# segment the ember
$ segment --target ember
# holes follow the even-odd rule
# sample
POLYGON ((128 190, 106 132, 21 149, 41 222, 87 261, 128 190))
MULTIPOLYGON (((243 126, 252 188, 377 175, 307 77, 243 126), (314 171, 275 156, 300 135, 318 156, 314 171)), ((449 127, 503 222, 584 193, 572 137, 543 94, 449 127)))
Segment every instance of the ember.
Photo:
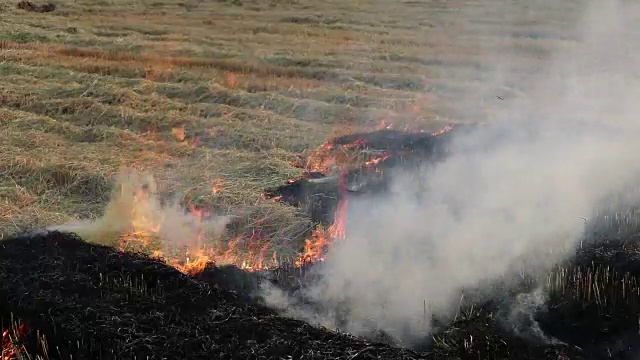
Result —
POLYGON ((16 327, 9 328, 2 330, 2 335, 0 343, 0 360, 12 360, 18 358, 19 355, 23 353, 24 349, 23 341, 25 336, 27 332, 27 328, 25 324, 21 323, 16 327))

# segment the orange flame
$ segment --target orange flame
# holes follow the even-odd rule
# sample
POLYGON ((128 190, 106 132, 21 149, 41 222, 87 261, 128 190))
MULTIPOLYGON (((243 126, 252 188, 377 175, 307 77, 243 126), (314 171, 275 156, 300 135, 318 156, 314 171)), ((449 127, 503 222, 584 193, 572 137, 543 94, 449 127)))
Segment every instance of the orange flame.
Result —
POLYGON ((335 240, 346 238, 346 224, 348 208, 348 198, 346 194, 345 177, 347 171, 343 171, 340 178, 340 192, 343 197, 339 200, 333 224, 326 229, 320 227, 315 229, 311 234, 310 238, 305 241, 305 246, 303 251, 294 262, 295 267, 299 267, 320 261, 324 261, 324 253, 327 247, 333 244, 335 240))
MULTIPOLYGON (((237 251, 237 246, 246 239, 239 238, 228 242, 226 252, 216 254, 212 249, 204 250, 200 249, 193 254, 186 257, 186 261, 171 261, 170 263, 182 272, 193 274, 200 272, 210 263, 232 263, 243 269, 251 271, 267 269, 278 266, 275 252, 271 252, 274 259, 266 261, 269 243, 256 247, 257 242, 251 240, 253 235, 249 241, 249 250, 247 254, 240 256, 241 252, 237 251)), ((345 181, 346 173, 344 169, 340 176, 339 191, 341 196, 336 210, 334 222, 328 228, 320 227, 316 228, 305 242, 304 248, 294 261, 294 265, 298 267, 325 260, 326 249, 339 239, 346 239, 346 224, 349 200, 347 196, 345 181)), ((324 171, 331 164, 337 160, 331 156, 325 156, 315 164, 314 171, 324 171)), ((365 162, 365 166, 374 166, 392 156, 388 151, 365 162)), ((346 149, 360 147, 366 145, 365 141, 360 138, 350 143, 341 146, 346 149)), ((452 125, 447 125, 442 129, 431 134, 434 136, 441 135, 454 129, 452 125)), ((328 140, 319 150, 324 151, 332 150, 335 145, 328 140)), ((192 208, 191 212, 200 217, 207 215, 198 210, 192 208)), ((221 181, 212 187, 215 194, 221 187, 221 181)), ((290 184, 298 179, 290 179, 290 184)), ((384 124, 387 129, 392 126, 384 124)))
POLYGON ((378 130, 389 130, 394 128, 394 124, 389 122, 387 121, 389 120, 382 120, 378 125, 376 128, 378 130))
MULTIPOLYGON (((157 250, 151 255, 162 260, 185 274, 194 275, 204 271, 208 265, 221 265, 232 264, 246 271, 257 271, 270 269, 278 266, 277 255, 274 250, 271 254, 272 259, 269 259, 268 253, 271 246, 270 242, 261 242, 259 236, 252 234, 248 237, 246 234, 237 237, 227 242, 226 246, 214 247, 203 245, 199 247, 191 249, 187 249, 184 255, 171 257, 157 250), (242 249, 238 249, 241 244, 245 244, 242 249)), ((207 212, 200 209, 192 209, 190 212, 196 216, 206 216, 207 212)))
POLYGON ((367 161, 365 164, 367 166, 373 166, 377 165, 381 162, 390 157, 391 157, 391 154, 386 152, 385 152, 380 156, 379 156, 367 161))
POLYGON ((221 178, 217 178, 211 188, 211 192, 215 195, 222 191, 224 184, 224 180, 221 178))
POLYGON ((447 124, 446 126, 441 129, 437 131, 432 133, 433 136, 438 136, 448 132, 454 129, 454 128, 451 124, 447 124))
MULTIPOLYGON (((204 239, 206 234, 201 230, 195 233, 197 246, 188 249, 178 256, 155 251, 152 256, 160 258, 184 273, 193 274, 201 272, 210 264, 232 264, 249 271, 265 270, 279 265, 275 251, 269 251, 271 247, 269 243, 265 243, 255 234, 244 234, 227 242, 226 246, 215 247, 206 247, 204 239)), ((326 249, 339 239, 345 239, 346 235, 345 231, 348 208, 348 200, 344 184, 346 171, 343 170, 340 179, 339 191, 341 196, 336 210, 334 222, 327 228, 319 227, 313 231, 305 243, 303 251, 298 255, 293 264, 297 267, 324 260, 326 249)), ((346 163, 354 159, 341 159, 339 154, 329 153, 337 146, 333 142, 328 141, 308 158, 307 168, 324 173, 333 164, 344 169, 346 163)), ((152 222, 159 220, 146 217, 144 212, 133 216, 133 227, 134 231, 124 238, 129 241, 138 241, 148 246, 154 234, 159 234, 162 225, 152 222)), ((192 206, 188 213, 200 223, 209 215, 207 211, 192 206)), ((389 152, 384 152, 365 162, 365 166, 375 166, 391 156, 389 152)), ((366 141, 362 139, 357 139, 349 144, 339 145, 344 149, 352 149, 366 146, 366 141)), ((137 202, 146 202, 150 200, 146 191, 138 191, 134 196, 137 202)), ((211 193, 216 194, 222 190, 223 180, 219 177, 211 187, 211 193)), ((431 134, 437 136, 453 130, 453 125, 447 125, 442 129, 431 134)), ((392 126, 383 122, 383 126, 389 128, 392 126)), ((234 79, 232 74, 229 79, 234 79)), ((297 181, 292 179, 288 182, 297 181)), ((196 226, 198 230, 202 227, 196 226)))
POLYGON ((205 270, 208 265, 221 265, 232 264, 243 270, 250 271, 255 271, 266 270, 278 267, 277 253, 273 251, 270 259, 267 254, 271 244, 267 243, 263 244, 257 249, 249 243, 249 249, 242 251, 237 249, 238 243, 242 241, 240 237, 228 242, 226 250, 222 251, 212 248, 208 248, 204 247, 199 249, 187 251, 184 256, 176 257, 169 257, 158 251, 153 253, 153 257, 160 259, 164 261, 171 266, 186 274, 193 275, 197 274, 205 270))
POLYGON ((24 345, 20 344, 27 332, 27 328, 25 324, 21 323, 13 332, 9 329, 2 330, 2 337, 0 343, 0 360, 13 360, 17 358, 20 352, 24 351, 24 345))
POLYGON ((179 141, 184 141, 186 137, 186 133, 184 125, 179 127, 176 127, 172 128, 172 133, 176 138, 179 141))
MULTIPOLYGON (((166 240, 163 235, 186 236, 189 241, 183 245, 187 248, 173 248, 171 243, 164 243, 162 250, 158 249, 152 252, 152 257, 162 260, 181 271, 188 274, 195 274, 202 271, 210 264, 232 264, 247 270, 253 271, 275 266, 274 262, 264 259, 271 255, 268 242, 265 246, 261 233, 257 231, 239 236, 225 244, 221 243, 217 245, 206 241, 212 226, 220 226, 209 222, 209 218, 212 214, 204 208, 200 208, 190 204, 185 216, 184 210, 174 209, 169 212, 163 211, 163 205, 152 194, 155 185, 133 187, 131 206, 118 208, 119 212, 130 211, 128 227, 119 238, 118 248, 123 251, 134 248, 146 250, 158 240, 166 240), (183 226, 184 229, 175 229, 183 226)), ((219 191, 222 179, 213 186, 212 191, 219 191)), ((127 193, 123 184, 120 189, 123 197, 127 193)))

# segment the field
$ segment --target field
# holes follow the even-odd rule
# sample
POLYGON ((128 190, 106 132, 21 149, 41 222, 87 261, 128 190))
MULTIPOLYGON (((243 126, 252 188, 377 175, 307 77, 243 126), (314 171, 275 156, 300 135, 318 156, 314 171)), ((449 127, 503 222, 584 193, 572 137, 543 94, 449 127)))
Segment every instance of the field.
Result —
MULTIPOLYGON (((414 1, 364 0, 183 0, 58 0, 50 13, 17 7, 18 0, 0 4, 0 238, 80 219, 97 219, 103 214, 113 188, 115 176, 125 167, 155 176, 162 198, 177 199, 180 204, 234 216, 234 227, 225 242, 249 233, 284 260, 298 255, 315 224, 294 207, 264 197, 264 189, 281 185, 311 169, 298 166, 300 159, 339 135, 393 128, 416 134, 436 132, 449 124, 490 122, 506 100, 518 99, 550 64, 556 51, 574 44, 581 1, 529 6, 527 1, 421 0, 414 1)), ((637 259, 637 245, 607 251, 587 249, 576 262, 559 265, 548 277, 547 286, 555 291, 550 301, 552 315, 539 321, 553 334, 576 346, 553 348, 555 360, 590 345, 589 336, 603 338, 601 351, 635 328, 640 296, 636 269, 615 263, 619 251, 637 259), (581 316, 592 322, 577 330, 576 319, 581 316), (594 333, 577 333, 576 340, 561 336, 582 329, 594 333)), ((196 298, 204 291, 171 270, 135 257, 111 260, 112 249, 92 248, 55 234, 39 242, 63 244, 70 258, 53 262, 57 270, 87 281, 77 288, 95 289, 90 280, 110 271, 115 301, 128 301, 131 290, 158 313, 168 311, 163 300, 183 291, 177 284, 168 294, 157 295, 144 284, 139 289, 132 285, 132 276, 146 276, 147 265, 159 279, 183 281, 196 298), (138 266, 127 279, 115 267, 138 266), (97 264, 80 270, 87 273, 72 273, 72 267, 92 262, 97 264)), ((447 356, 454 358, 535 358, 547 350, 492 332, 495 308, 462 307, 460 313, 436 335, 422 356, 386 347, 390 358, 421 358, 447 356)), ((74 327, 63 314, 87 309, 65 301, 69 287, 35 260, 40 253, 13 240, 0 268, 15 269, 0 275, 13 280, 1 292, 21 291, 40 275, 63 289, 47 306, 58 307, 66 327, 59 340, 82 339, 103 324, 74 327), (25 265, 8 266, 22 255, 25 265)), ((335 358, 368 358, 361 353, 379 347, 318 331, 276 316, 269 310, 253 307, 246 317, 263 325, 266 318, 291 343, 296 344, 290 328, 302 327, 310 334, 306 341, 320 349, 314 356, 320 359, 325 336, 333 336, 345 344, 335 358)), ((200 347, 200 332, 245 329, 245 340, 252 336, 241 316, 221 325, 215 321, 200 328, 182 319, 191 341, 200 347)), ((35 319, 41 315, 14 298, 0 303, 3 320, 9 309, 19 309, 35 319)), ((147 327, 139 327, 133 336, 147 336, 159 350, 162 344, 147 327)), ((219 296, 229 301, 225 311, 237 313, 236 299, 222 292, 201 299, 219 296)), ((638 224, 635 214, 615 216, 616 221, 638 224)), ((208 302, 190 317, 211 316, 208 302)), ((168 330, 162 335, 179 345, 183 340, 168 330)), ((43 321, 36 328, 55 332, 56 325, 43 321)), ((100 306, 112 312, 111 302, 100 294, 100 306)), ((235 265, 241 265, 243 248, 238 250, 235 265)), ((120 327, 116 313, 108 326, 120 327)), ((173 356, 182 350, 164 349, 173 356)), ((128 312, 143 311, 132 305, 128 312)))
POLYGON ((297 154, 316 148, 333 135, 362 130, 371 130, 391 124, 397 128, 436 130, 451 121, 467 122, 489 118, 503 96, 517 96, 519 89, 491 83, 497 70, 526 75, 545 62, 545 56, 570 36, 562 32, 562 11, 508 18, 505 24, 499 7, 473 2, 403 2, 387 8, 384 1, 260 1, 178 2, 113 0, 100 2, 62 1, 52 13, 27 12, 8 2, 2 5, 3 18, 0 28, 1 66, 0 161, 0 233, 4 236, 73 219, 95 217, 103 210, 115 172, 126 166, 154 174, 163 192, 181 196, 183 201, 204 204, 244 218, 246 227, 264 227, 272 237, 294 237, 309 226, 287 207, 260 198, 261 191, 302 173, 290 164, 297 154), (512 64, 496 64, 495 54, 510 52, 512 64), (534 20, 545 15, 544 26, 534 20))

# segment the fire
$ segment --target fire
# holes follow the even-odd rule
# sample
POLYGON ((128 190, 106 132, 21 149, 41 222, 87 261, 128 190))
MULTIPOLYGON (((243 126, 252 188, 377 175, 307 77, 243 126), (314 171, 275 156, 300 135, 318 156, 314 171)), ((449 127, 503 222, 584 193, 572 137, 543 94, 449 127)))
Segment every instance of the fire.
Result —
POLYGON ((225 181, 221 178, 217 178, 211 188, 211 192, 215 195, 221 192, 223 188, 224 182, 225 181))
POLYGON ((446 126, 441 129, 437 131, 432 133, 433 136, 438 136, 448 132, 454 129, 453 125, 449 124, 446 125, 446 126))
POLYGON ((238 86, 238 81, 236 76, 235 73, 231 72, 227 72, 226 76, 225 77, 225 83, 228 88, 233 89, 237 88, 238 86))
POLYGON ((294 262, 295 267, 299 267, 325 260, 324 256, 325 250, 337 240, 345 238, 345 229, 346 205, 347 201, 345 199, 339 206, 336 215, 337 218, 335 222, 325 230, 323 227, 319 227, 313 230, 309 239, 305 240, 305 245, 303 251, 294 262))
MULTIPOLYGON (((248 271, 256 271, 270 269, 278 266, 277 253, 273 250, 270 260, 267 253, 271 245, 269 242, 261 242, 259 237, 255 234, 244 234, 227 242, 225 246, 220 247, 201 245, 196 248, 187 249, 182 256, 171 256, 162 252, 157 250, 152 253, 152 257, 162 260, 185 274, 194 275, 203 271, 211 264, 220 265, 233 264, 242 269, 248 271), (245 243, 242 250, 238 248, 245 243)), ((207 216, 207 212, 201 209, 191 208, 190 213, 194 216, 203 218, 207 216)), ((204 239, 198 240, 202 243, 204 239)))
POLYGON ((172 128, 172 133, 176 138, 179 141, 184 141, 186 137, 186 133, 184 125, 180 127, 176 127, 172 128))
MULTIPOLYGON (((325 260, 326 249, 337 240, 346 239, 346 226, 348 207, 348 200, 345 183, 346 174, 350 164, 358 159, 353 158, 346 151, 332 152, 339 146, 341 150, 349 149, 358 151, 359 149, 368 147, 365 139, 357 138, 351 142, 342 145, 338 145, 331 141, 326 142, 309 157, 306 168, 311 172, 328 173, 333 165, 341 169, 339 188, 340 197, 333 222, 328 228, 320 227, 314 229, 305 243, 303 250, 294 262, 295 267, 300 267, 312 263, 325 260)), ((384 150, 365 162, 365 166, 373 167, 394 155, 390 152, 384 150)), ((453 124, 448 124, 443 128, 431 134, 434 136, 439 136, 454 129, 453 124)), ((254 263, 253 268, 263 268, 262 260, 265 254, 261 254, 258 261, 254 263)), ((379 126, 385 129, 390 129, 394 126, 384 121, 379 126)), ((288 181, 289 184, 296 182, 300 178, 293 178, 288 181)), ((283 196, 279 196, 272 199, 278 201, 283 196)), ((273 264, 278 264, 274 257, 273 264)))
POLYGON ((377 165, 381 162, 385 160, 390 157, 391 157, 391 154, 387 152, 383 152, 382 155, 376 157, 366 162, 365 165, 370 167, 373 166, 377 165))
POLYGON ((317 228, 313 230, 309 239, 305 240, 305 246, 303 251, 295 261, 294 266, 298 267, 324 260, 323 253, 325 249, 330 243, 330 239, 328 235, 329 230, 325 232, 323 228, 317 228))
MULTIPOLYGON (((195 274, 202 271, 210 264, 232 264, 249 271, 263 270, 279 266, 277 256, 270 243, 264 241, 265 237, 257 233, 241 234, 230 240, 216 243, 205 240, 214 238, 210 236, 214 226, 220 227, 220 222, 211 221, 211 215, 208 210, 192 206, 187 210, 174 207, 167 208, 154 194, 155 186, 154 181, 135 175, 120 181, 120 193, 109 203, 104 217, 91 231, 94 238, 108 237, 116 228, 120 235, 120 249, 124 250, 131 245, 138 246, 142 245, 145 250, 156 248, 152 255, 163 260, 184 273, 195 274), (175 239, 183 246, 170 242, 175 239), (157 250, 158 240, 161 246, 157 250)), ((324 260, 326 249, 339 239, 344 239, 348 204, 344 182, 347 169, 360 166, 374 167, 394 155, 389 151, 379 151, 372 157, 367 149, 369 140, 355 136, 349 142, 329 141, 313 152, 307 158, 306 168, 308 172, 330 173, 337 170, 341 171, 339 189, 340 196, 333 223, 327 227, 317 227, 305 242, 304 249, 293 263, 298 266, 324 260), (362 154, 369 154, 367 160, 363 160, 362 154)), ((211 187, 211 194, 217 194, 223 189, 223 178, 216 178, 211 187)), ((434 137, 455 129, 453 125, 447 125, 442 129, 432 133, 434 137)), ((176 136, 182 137, 182 132, 178 130, 176 136)), ((293 178, 289 183, 299 180, 293 178)))
POLYGON ((335 144, 331 141, 327 141, 317 149, 310 153, 304 166, 305 170, 310 173, 314 172, 325 173, 330 173, 336 170, 343 169, 352 165, 357 161, 359 149, 365 148, 367 144, 364 139, 355 139, 354 141, 344 144, 335 144))
POLYGON ((24 345, 20 345, 23 339, 27 332, 27 328, 23 322, 17 328, 11 329, 6 329, 2 331, 2 337, 0 345, 0 360, 12 360, 18 358, 19 353, 24 350, 24 345))
POLYGON ((388 120, 382 120, 378 125, 376 128, 378 130, 389 130, 394 128, 394 127, 393 123, 389 123, 388 120))
MULTIPOLYGON (((311 232, 310 238, 305 241, 304 249, 295 261, 294 264, 299 267, 311 263, 324 260, 324 254, 327 248, 333 244, 335 240, 346 238, 345 229, 348 204, 348 199, 346 195, 344 180, 346 172, 343 170, 340 179, 340 187, 339 191, 342 198, 339 202, 336 212, 334 223, 327 228, 319 227, 311 232)), ((346 168, 351 159, 344 159, 339 157, 347 152, 340 152, 336 154, 329 153, 337 146, 333 142, 328 141, 311 155, 307 163, 307 167, 319 172, 327 172, 330 166, 335 164, 342 165, 342 169, 346 168)), ((389 152, 385 151, 363 163, 368 167, 374 167, 393 155, 389 152)), ((341 149, 356 149, 366 147, 368 143, 363 139, 357 139, 347 144, 341 145, 341 149)), ((449 124, 443 128, 431 134, 434 136, 439 136, 454 129, 453 125, 449 124)), ((379 125, 378 130, 392 129, 393 125, 384 120, 379 125)), ((420 109, 416 106, 414 110, 418 113, 420 109)), ((294 178, 291 182, 298 180, 294 178)))
MULTIPOLYGON (((210 264, 233 264, 248 270, 257 270, 275 266, 275 261, 270 260, 271 253, 264 240, 264 236, 256 230, 249 234, 241 234, 228 241, 224 235, 228 218, 217 216, 207 209, 189 203, 186 209, 181 205, 164 202, 156 193, 157 188, 153 178, 132 172, 122 172, 103 216, 97 221, 72 229, 86 239, 107 245, 114 245, 122 251, 129 250, 151 252, 151 256, 162 260, 185 273, 194 274, 203 270, 210 264)), ((217 179, 211 188, 214 193, 222 189, 222 179, 217 179)))
POLYGON ((366 141, 363 139, 356 139, 356 140, 350 143, 343 145, 343 148, 349 149, 353 148, 357 148, 366 146, 366 141))
POLYGON ((305 240, 305 246, 303 251, 295 261, 294 266, 299 267, 320 261, 324 261, 324 253, 327 247, 332 245, 336 240, 345 239, 346 235, 346 224, 348 208, 348 198, 346 194, 345 179, 346 172, 343 171, 340 177, 339 189, 342 196, 338 203, 333 224, 326 229, 319 227, 313 230, 309 239, 305 240))

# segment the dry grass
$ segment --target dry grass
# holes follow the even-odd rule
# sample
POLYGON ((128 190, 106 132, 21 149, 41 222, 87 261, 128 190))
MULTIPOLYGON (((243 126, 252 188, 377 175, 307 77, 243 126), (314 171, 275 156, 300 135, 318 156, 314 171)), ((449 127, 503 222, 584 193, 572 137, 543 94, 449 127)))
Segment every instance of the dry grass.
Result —
POLYGON ((527 75, 552 48, 564 40, 561 27, 541 29, 517 22, 500 23, 501 14, 487 13, 483 22, 450 10, 466 6, 465 1, 447 3, 430 1, 398 3, 387 9, 385 0, 312 1, 308 0, 270 1, 231 1, 59 0, 56 12, 44 14, 21 11, 11 3, 2 4, 0 28, 0 175, 0 237, 77 218, 94 218, 103 211, 113 175, 124 165, 153 173, 165 193, 183 194, 184 200, 214 206, 222 212, 240 214, 245 218, 245 226, 267 228, 267 237, 295 240, 309 224, 291 208, 260 198, 261 191, 301 172, 290 164, 296 154, 315 148, 340 129, 367 130, 386 120, 415 128, 434 129, 451 120, 476 120, 456 118, 455 108, 478 106, 461 97, 461 93, 485 92, 492 68, 493 53, 510 50, 519 61, 517 71, 527 75), (530 36, 532 31, 544 31, 546 38, 530 36), (211 190, 220 180, 224 184, 218 193, 211 190))

